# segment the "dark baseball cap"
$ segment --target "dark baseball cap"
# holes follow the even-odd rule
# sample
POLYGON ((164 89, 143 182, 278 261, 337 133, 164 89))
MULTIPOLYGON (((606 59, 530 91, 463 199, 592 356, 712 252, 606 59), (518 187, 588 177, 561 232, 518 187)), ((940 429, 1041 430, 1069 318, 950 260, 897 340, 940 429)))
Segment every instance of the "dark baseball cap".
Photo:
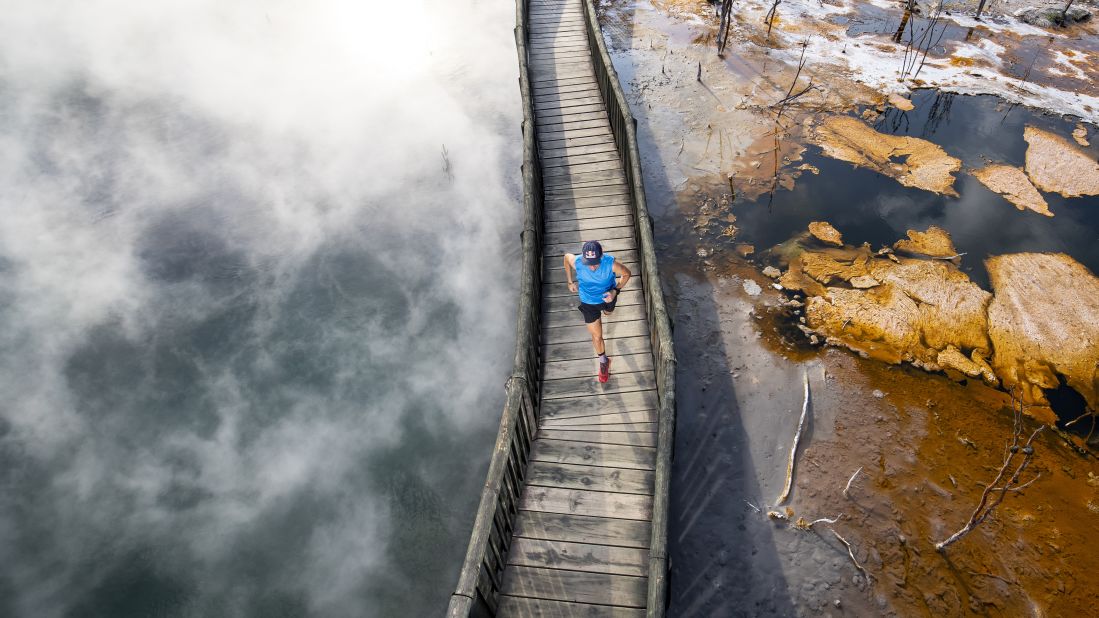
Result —
POLYGON ((603 253, 602 245, 597 241, 586 241, 582 247, 582 254, 583 262, 587 265, 596 265, 600 264, 603 253))

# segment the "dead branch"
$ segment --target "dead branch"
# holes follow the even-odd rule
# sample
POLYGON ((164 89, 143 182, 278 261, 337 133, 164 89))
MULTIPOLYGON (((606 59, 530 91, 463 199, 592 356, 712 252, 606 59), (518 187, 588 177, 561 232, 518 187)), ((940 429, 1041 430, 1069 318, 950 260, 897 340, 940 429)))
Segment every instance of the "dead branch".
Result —
POLYGON ((752 503, 745 499, 744 502, 750 507, 758 513, 761 513, 762 511, 759 507, 753 504, 752 503))
POLYGON ((842 513, 833 518, 819 518, 812 521, 808 521, 803 518, 799 517, 794 526, 798 529, 804 531, 811 530, 814 525, 821 523, 833 524, 837 522, 842 518, 842 513))
POLYGON ((772 28, 774 19, 777 15, 777 7, 781 4, 782 0, 774 0, 768 12, 765 17, 765 22, 766 20, 768 26, 767 31, 767 37, 769 38, 772 28))
POLYGON ((775 506, 783 504, 787 499, 791 490, 797 450, 807 415, 810 394, 808 377, 807 373, 803 368, 803 378, 804 388, 803 405, 798 427, 791 449, 788 463, 784 488, 782 493, 776 501, 775 506))
POLYGON ((731 23, 731 13, 733 0, 722 0, 722 5, 720 11, 720 26, 719 24, 717 43, 719 56, 723 53, 728 41, 729 30, 731 23))
POLYGON ((852 546, 845 538, 840 535, 833 529, 829 528, 833 535, 845 545, 847 549, 849 557, 858 571, 864 575, 868 581, 871 579, 868 573, 857 560, 854 555, 852 546))
POLYGON ((853 473, 846 485, 842 493, 845 498, 849 498, 849 491, 853 482, 862 470, 864 468, 860 467, 853 473))
POLYGON ((975 576, 980 576, 992 578, 999 580, 1009 585, 1018 585, 1018 583, 1013 581, 1008 580, 1000 576, 994 574, 988 573, 979 572, 970 570, 968 573, 975 576))
POLYGON ((1026 487, 1036 478, 1023 485, 1019 485, 1019 478, 1031 462, 1034 454, 1033 441, 1047 427, 1043 425, 1034 430, 1025 443, 1020 447, 1019 442, 1021 437, 1024 407, 1021 401, 1017 402, 1014 392, 1011 393, 1014 422, 1012 441, 1005 450, 1004 460, 992 482, 985 486, 977 506, 964 526, 948 538, 935 544, 935 549, 941 552, 947 547, 965 536, 986 519, 1003 500, 1008 492, 1026 487), (1022 453, 1022 461, 1014 467, 1014 471, 1001 486, 1000 484, 1016 457, 1022 453))

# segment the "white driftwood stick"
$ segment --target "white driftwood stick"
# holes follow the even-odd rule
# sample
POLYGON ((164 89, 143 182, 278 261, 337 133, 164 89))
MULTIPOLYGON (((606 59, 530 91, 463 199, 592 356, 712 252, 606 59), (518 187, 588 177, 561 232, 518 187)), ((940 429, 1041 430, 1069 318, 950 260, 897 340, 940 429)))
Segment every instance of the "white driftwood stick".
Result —
POLYGON ((859 467, 855 472, 849 479, 842 493, 845 498, 849 497, 848 493, 851 486, 853 482, 863 468, 859 467))
POLYGON ((849 556, 857 570, 863 574, 869 582, 870 577, 866 570, 862 567, 854 556, 853 549, 850 543, 833 529, 829 528, 833 535, 846 546, 849 556))
POLYGON ((797 431, 795 435, 789 457, 784 488, 782 493, 776 501, 775 506, 782 505, 787 499, 792 488, 792 484, 797 450, 807 415, 810 394, 808 377, 807 373, 803 368, 803 373, 804 393, 802 410, 797 431))

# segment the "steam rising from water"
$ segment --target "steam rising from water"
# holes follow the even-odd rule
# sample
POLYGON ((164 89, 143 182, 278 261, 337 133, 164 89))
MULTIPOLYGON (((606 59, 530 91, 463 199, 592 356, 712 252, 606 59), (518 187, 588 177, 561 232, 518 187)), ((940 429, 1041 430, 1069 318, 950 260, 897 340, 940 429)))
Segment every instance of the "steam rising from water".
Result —
POLYGON ((24 2, 0 19, 0 496, 0 615, 423 615, 440 611, 456 578, 495 426, 511 356, 517 264, 519 125, 511 2, 417 0, 399 3, 181 0, 153 3, 101 0, 87 3, 24 2))

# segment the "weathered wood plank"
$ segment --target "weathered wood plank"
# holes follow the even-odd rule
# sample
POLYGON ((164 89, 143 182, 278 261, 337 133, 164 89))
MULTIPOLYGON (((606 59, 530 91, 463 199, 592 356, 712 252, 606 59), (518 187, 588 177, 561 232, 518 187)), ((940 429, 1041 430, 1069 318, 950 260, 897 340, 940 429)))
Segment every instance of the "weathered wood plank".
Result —
POLYGON ((610 132, 605 110, 601 109, 594 111, 585 111, 572 113, 561 116, 540 117, 536 125, 539 130, 554 131, 571 128, 589 128, 599 126, 606 126, 610 132))
POLYGON ((510 550, 507 564, 574 571, 630 575, 642 577, 648 575, 648 551, 643 549, 614 547, 609 546, 535 539, 517 538, 513 543, 510 550))
MULTIPOLYGON (((546 233, 544 242, 548 245, 552 245, 572 243, 579 243, 591 239, 606 240, 624 238, 633 238, 633 226, 617 226, 609 228, 601 228, 582 231, 567 231, 546 233)), ((610 250, 604 247, 605 252, 610 250)))
POLYGON ((584 431, 594 429, 598 429, 599 431, 614 432, 647 433, 657 433, 659 424, 655 423, 629 423, 598 425, 576 425, 556 424, 546 429, 577 431, 584 431))
POLYGON ((540 427, 553 428, 560 426, 568 426, 583 427, 591 425, 627 425, 641 423, 658 423, 658 412, 654 410, 648 410, 628 412, 618 412, 593 415, 583 410, 562 409, 556 410, 557 414, 542 413, 540 421, 540 427))
MULTIPOLYGON (((646 311, 644 306, 640 304, 617 306, 613 312, 601 316, 603 323, 646 319, 646 311)), ((582 316, 577 309, 576 313, 568 312, 545 312, 543 322, 543 328, 570 326, 582 323, 582 316)), ((543 379, 554 379, 547 375, 543 379)), ((624 367, 619 371, 626 371, 624 367)), ((571 377, 562 375, 557 377, 571 377)), ((586 371, 583 375, 589 375, 586 371)))
MULTIPOLYGON (((531 459, 534 461, 648 470, 654 469, 656 449, 642 446, 607 445, 546 439, 539 439, 533 445, 531 459)), ((584 512, 573 510, 552 510, 552 512, 574 513, 601 516, 621 516, 632 519, 645 519, 645 513, 643 508, 631 516, 625 511, 618 515, 611 512, 584 512)), ((623 503, 613 501, 600 502, 597 496, 587 498, 587 508, 619 508, 623 503)), ((562 494, 538 494, 542 497, 531 496, 531 500, 545 500, 562 498, 562 494)), ((529 510, 547 510, 523 506, 529 510)), ((582 500, 584 496, 571 496, 582 500)))
POLYGON ((606 186, 625 182, 625 177, 622 168, 603 170, 586 172, 582 171, 568 175, 555 176, 551 178, 544 178, 546 191, 550 191, 595 186, 606 186))
POLYGON ((580 231, 595 230, 625 226, 633 226, 633 215, 623 215, 604 217, 587 217, 569 220, 546 221, 544 225, 544 232, 549 233, 571 231, 580 231))
POLYGON ((538 131, 538 137, 539 143, 542 144, 564 140, 571 138, 590 137, 596 136, 605 137, 611 135, 609 129, 605 128, 563 129, 559 128, 552 131, 538 131))
MULTIPOLYGON (((614 252, 612 251, 633 250, 637 248, 636 239, 632 236, 624 238, 603 238, 599 240, 605 251, 614 252)), ((544 254, 548 257, 559 257, 564 255, 564 253, 579 253, 581 248, 580 242, 576 240, 572 240, 565 242, 544 246, 544 254)))
MULTIPOLYGON (((543 344, 547 345, 574 342, 585 342, 590 343, 591 337, 584 323, 573 326, 560 326, 543 329, 543 344)), ((604 340, 628 337, 648 335, 648 323, 638 320, 633 321, 603 323, 603 334, 604 340)))
MULTIPOLYGON (((567 210, 544 210, 544 219, 547 223, 595 218, 599 218, 619 216, 632 216, 632 206, 625 204, 608 206, 584 208, 571 208, 567 210)), ((618 261, 627 262, 624 257, 618 261)), ((630 261, 637 263, 636 258, 630 261)), ((615 254, 616 259, 621 256, 615 254)))
MULTIPOLYGON (((526 485, 602 491, 648 495, 654 495, 654 479, 652 471, 587 466, 567 464, 557 464, 537 461, 531 462, 527 472, 526 485)), ((589 542, 601 543, 601 540, 593 540, 589 542)))
MULTIPOLYGON (((536 109, 536 118, 539 129, 553 125, 581 121, 580 114, 596 112, 603 114, 601 119, 607 121, 606 110, 601 100, 596 102, 574 105, 562 104, 541 106, 536 109)), ((606 124, 609 128, 609 120, 606 124)))
POLYGON ((592 80, 576 81, 572 83, 560 85, 557 84, 547 85, 532 89, 535 96, 539 95, 558 96, 568 94, 578 94, 582 96, 589 96, 593 93, 598 93, 598 85, 593 78, 592 80))
POLYGON ((651 526, 649 521, 628 520, 520 510, 515 522, 514 535, 518 537, 577 542, 584 542, 626 547, 647 548, 650 543, 651 526))
MULTIPOLYGON (((658 398, 656 390, 623 393, 611 396, 597 398, 563 399, 545 401, 542 405, 542 414, 549 416, 574 416, 582 414, 595 415, 635 411, 653 410, 658 409, 658 398)), ((649 350, 649 344, 647 339, 629 349, 622 349, 621 354, 632 353, 640 353, 640 350, 649 350)), ((593 356, 590 343, 588 343, 586 357, 593 356)), ((619 353, 611 349, 608 354, 615 355, 619 353)), ((609 350, 614 342, 608 342, 609 350)))
MULTIPOLYGON (((545 363, 543 367, 543 380, 547 381, 556 379, 594 376, 598 367, 595 357, 587 359, 578 359, 545 363)), ((645 353, 613 357, 612 362, 612 369, 619 372, 653 371, 652 355, 645 353)), ((643 306, 620 307, 611 316, 622 313, 622 319, 644 319, 645 312, 643 306)), ((543 317, 558 316, 575 321, 579 319, 580 315, 578 311, 575 316, 560 313, 548 314, 543 317)))
POLYGON ((512 596, 639 608, 643 608, 646 602, 647 578, 631 576, 536 568, 515 565, 505 571, 501 594, 512 596))
POLYGON ((539 439, 551 439, 604 444, 653 447, 657 447, 657 428, 654 424, 647 427, 648 431, 612 431, 604 429, 600 429, 548 428, 540 430, 539 439))
POLYGON ((645 609, 577 603, 500 595, 498 602, 497 616, 504 618, 645 618, 645 609))
POLYGON ((547 156, 542 153, 542 165, 547 168, 577 165, 587 163, 598 163, 610 161, 617 161, 620 165, 620 160, 617 149, 613 148, 613 144, 605 144, 601 150, 584 153, 573 153, 554 156, 547 156))
MULTIPOLYGON (((603 397, 612 394, 636 391, 642 391, 656 388, 655 374, 651 371, 647 372, 615 372, 614 364, 612 359, 612 373, 607 383, 601 383, 596 380, 594 375, 581 377, 564 378, 543 382, 543 401, 566 398, 603 397)), ((604 324, 604 329, 608 330, 613 324, 604 324)))
POLYGON ((618 150, 612 136, 601 140, 589 139, 585 142, 568 141, 560 146, 548 147, 544 146, 540 148, 539 153, 543 161, 547 161, 574 156, 583 155, 609 153, 617 157, 618 150))
POLYGON ((584 195, 576 197, 556 195, 545 198, 546 211, 564 210, 573 208, 578 209, 607 206, 631 205, 632 199, 628 188, 623 186, 614 191, 603 191, 601 195, 584 195))
MULTIPOLYGON (((555 312, 575 312, 579 317, 578 305, 579 301, 576 295, 570 296, 544 298, 542 304, 542 311, 547 314, 555 312)), ((616 312, 624 307, 634 305, 640 305, 644 303, 644 297, 640 290, 627 288, 622 294, 617 303, 617 307, 616 312)), ((579 247, 574 249, 579 252, 579 247)))
POLYGON ((542 110, 557 108, 565 109, 582 105, 597 105, 604 110, 602 96, 586 94, 583 96, 567 97, 548 95, 534 96, 535 108, 542 110))
POLYGON ((577 114, 576 118, 556 116, 539 122, 547 123, 538 125, 539 130, 545 128, 547 133, 552 133, 562 131, 581 129, 589 129, 600 128, 608 133, 610 132, 609 125, 605 117, 589 118, 580 118, 581 114, 577 114))
MULTIPOLYGON (((524 490, 519 507, 524 510, 568 514, 647 521, 651 520, 652 496, 637 494, 592 491, 528 485, 524 490)), ((606 449, 644 449, 644 447, 614 446, 603 446, 587 444, 581 446, 596 447, 606 449)), ((546 443, 557 443, 547 439, 546 443)))

